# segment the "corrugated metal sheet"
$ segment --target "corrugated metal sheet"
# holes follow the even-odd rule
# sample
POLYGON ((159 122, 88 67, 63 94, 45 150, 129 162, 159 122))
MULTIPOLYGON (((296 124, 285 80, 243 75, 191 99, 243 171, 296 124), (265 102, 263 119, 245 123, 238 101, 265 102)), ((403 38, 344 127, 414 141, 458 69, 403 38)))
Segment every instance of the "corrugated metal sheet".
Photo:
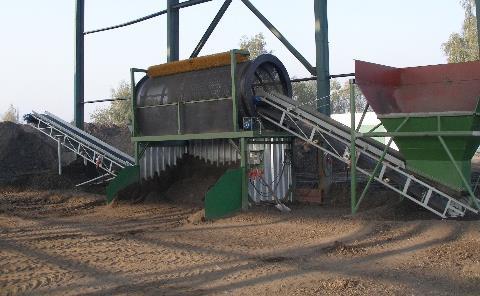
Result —
POLYGON ((224 165, 234 163, 240 160, 240 155, 236 147, 234 147, 228 139, 214 139, 212 140, 195 140, 189 142, 188 154, 189 154, 204 160, 208 163, 218 165, 224 165))
POLYGON ((177 164, 177 160, 181 158, 187 151, 187 146, 181 145, 183 146, 158 146, 150 147, 146 148, 145 152, 139 162, 140 164, 140 174, 141 178, 146 179, 152 178, 156 172, 158 174, 166 169, 167 166, 173 167, 177 164))
MULTIPOLYGON (((238 150, 238 144, 227 139, 216 139, 212 140, 190 140, 188 146, 168 146, 148 147, 140 161, 140 172, 143 179, 152 178, 156 172, 158 174, 168 166, 172 167, 176 165, 178 160, 186 153, 199 158, 213 165, 229 165, 240 161, 240 154, 238 150)), ((288 194, 293 182, 292 170, 290 157, 286 157, 286 150, 291 151, 291 144, 261 144, 264 149, 263 153, 264 171, 263 180, 255 180, 249 183, 249 194, 254 202, 276 201, 271 192, 280 200, 291 199, 291 194, 288 194)), ((258 148, 253 146, 259 144, 248 144, 249 151, 258 148)), ((261 139, 267 141, 272 139, 261 139)))
MULTIPOLYGON (((263 180, 250 180, 249 187, 249 194, 254 202, 276 201, 271 192, 273 189, 273 194, 280 200, 285 201, 290 200, 291 202, 292 196, 289 192, 293 182, 291 160, 291 156, 286 157, 286 150, 291 151, 291 144, 265 144, 263 156, 264 162, 264 171, 263 180)), ((249 149, 251 149, 253 145, 249 145, 249 149)))

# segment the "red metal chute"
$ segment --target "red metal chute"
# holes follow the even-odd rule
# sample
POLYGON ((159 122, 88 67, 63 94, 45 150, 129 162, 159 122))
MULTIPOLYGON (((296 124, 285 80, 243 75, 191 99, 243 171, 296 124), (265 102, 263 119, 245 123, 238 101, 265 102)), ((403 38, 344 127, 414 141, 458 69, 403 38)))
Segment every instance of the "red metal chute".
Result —
POLYGON ((359 85, 367 100, 377 114, 404 113, 418 113, 460 111, 471 112, 475 110, 477 102, 480 97, 480 61, 462 63, 403 68, 395 68, 362 61, 356 61, 355 66, 356 83, 359 85))

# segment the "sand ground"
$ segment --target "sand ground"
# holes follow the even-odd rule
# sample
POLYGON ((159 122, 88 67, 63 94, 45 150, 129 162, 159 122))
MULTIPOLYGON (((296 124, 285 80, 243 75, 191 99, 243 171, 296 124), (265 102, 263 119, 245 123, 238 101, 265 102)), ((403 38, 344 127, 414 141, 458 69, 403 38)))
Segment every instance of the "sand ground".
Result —
POLYGON ((119 203, 114 206, 104 206, 103 196, 72 191, 26 191, 0 189, 0 294, 57 295, 480 295, 480 221, 444 221, 420 215, 399 219, 394 216, 378 217, 370 210, 353 217, 349 215, 347 207, 295 206, 290 214, 280 213, 269 207, 258 207, 248 212, 213 222, 202 222, 200 209, 165 201, 146 204, 119 203))

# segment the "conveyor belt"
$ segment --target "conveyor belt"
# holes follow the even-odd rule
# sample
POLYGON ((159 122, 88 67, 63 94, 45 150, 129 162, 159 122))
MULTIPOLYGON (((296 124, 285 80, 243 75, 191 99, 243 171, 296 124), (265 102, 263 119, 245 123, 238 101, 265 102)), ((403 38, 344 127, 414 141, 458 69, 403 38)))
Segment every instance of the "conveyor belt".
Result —
MULTIPOLYGON (((429 180, 425 180, 406 170, 404 160, 398 152, 372 139, 356 139, 357 155, 357 171, 372 177, 376 163, 380 162, 381 168, 375 176, 375 180, 387 187, 443 218, 464 216, 467 210, 475 213, 479 213, 465 201, 455 197, 441 185, 429 180), (385 158, 381 157, 386 149, 385 158)), ((348 164, 350 163, 350 151, 351 139, 350 128, 318 112, 303 107, 297 102, 288 97, 259 90, 256 95, 263 98, 257 108, 259 116, 268 122, 289 132, 337 159, 348 164), (323 145, 318 142, 322 141, 323 145)))
POLYGON ((77 128, 48 112, 41 114, 33 111, 28 117, 28 122, 35 128, 56 141, 60 141, 61 144, 69 150, 75 153, 87 161, 92 163, 105 171, 108 175, 115 176, 118 171, 127 166, 131 166, 135 164, 134 158, 97 138, 77 128))

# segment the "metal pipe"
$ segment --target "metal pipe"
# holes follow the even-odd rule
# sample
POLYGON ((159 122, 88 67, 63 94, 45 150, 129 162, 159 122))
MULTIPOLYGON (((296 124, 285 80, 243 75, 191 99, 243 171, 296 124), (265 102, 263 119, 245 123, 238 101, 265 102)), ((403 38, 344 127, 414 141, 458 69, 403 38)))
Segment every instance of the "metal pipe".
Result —
POLYGON ((116 98, 114 99, 109 99, 97 100, 85 101, 81 104, 101 103, 102 102, 121 101, 124 101, 129 99, 121 98, 116 98))
POLYGON ((329 62, 328 26, 327 9, 327 0, 314 0, 315 28, 316 59, 317 92, 317 108, 320 113, 330 116, 331 112, 330 101, 330 85, 329 62))
POLYGON ((179 9, 175 6, 179 4, 179 0, 167 0, 167 62, 178 61, 179 59, 179 9))
POLYGON ((364 109, 358 125, 356 129, 355 128, 356 132, 360 132, 359 131, 363 123, 363 121, 369 108, 370 107, 368 103, 367 103, 364 109))
POLYGON ((61 175, 62 175, 62 167, 61 150, 61 136, 57 137, 57 148, 58 166, 58 174, 61 175))
POLYGON ((189 1, 185 1, 181 3, 174 5, 173 4, 173 8, 178 9, 184 8, 200 4, 212 1, 213 0, 191 0, 189 1))
POLYGON ((316 75, 311 77, 301 78, 295 79, 291 79, 290 82, 293 83, 303 82, 308 81, 312 81, 317 79, 316 75))
POLYGON ((99 29, 92 30, 84 32, 83 34, 86 35, 101 32, 107 31, 127 26, 131 25, 148 20, 164 14, 167 13, 167 10, 163 10, 140 18, 124 23, 99 29))
MULTIPOLYGON (((317 80, 317 76, 313 76, 311 77, 301 78, 295 79, 291 79, 290 82, 295 83, 300 82, 317 80)), ((337 78, 354 77, 355 75, 355 73, 348 73, 346 74, 341 74, 329 75, 329 78, 332 79, 337 78)))
POLYGON ((84 0, 76 0, 75 32, 75 63, 74 86, 74 121, 76 127, 83 130, 84 124, 84 107, 83 103, 84 99, 84 31, 84 9, 85 5, 84 0))
POLYGON ((338 78, 351 77, 355 77, 355 73, 347 73, 345 74, 341 74, 329 75, 329 78, 333 79, 334 78, 338 78))
POLYGON ((300 54, 296 49, 279 31, 275 26, 269 22, 267 18, 262 15, 249 0, 241 0, 259 19, 283 44, 287 48, 305 67, 313 76, 315 74, 315 70, 313 66, 309 63, 307 59, 300 54))
POLYGON ((469 136, 476 137, 480 137, 480 132, 475 132, 453 131, 448 131, 436 132, 432 131, 430 132, 375 132, 359 133, 356 137, 391 137, 389 136, 398 137, 425 137, 432 136, 430 137, 445 136, 449 136, 449 137, 453 136, 464 137, 469 136))
MULTIPOLYGON (((393 137, 389 139, 389 140, 383 151, 381 156, 376 165, 366 185, 363 190, 361 195, 354 209, 354 213, 356 213, 361 203, 365 197, 368 190, 371 184, 374 180, 376 175, 378 172, 383 161, 384 160, 390 146, 393 141, 393 137)), ((396 132, 400 130, 406 123, 410 118, 406 117, 395 130, 396 132)))
MULTIPOLYGON (((379 123, 369 130, 367 133, 363 134, 363 135, 371 133, 381 126, 382 124, 380 121, 379 123)), ((362 135, 361 133, 358 137, 362 136, 362 135)))
POLYGON ((190 56, 190 58, 192 58, 197 57, 200 52, 209 38, 221 19, 228 8, 232 1, 233 0, 226 0, 223 4, 219 10, 211 23, 207 29, 199 42, 190 56))

